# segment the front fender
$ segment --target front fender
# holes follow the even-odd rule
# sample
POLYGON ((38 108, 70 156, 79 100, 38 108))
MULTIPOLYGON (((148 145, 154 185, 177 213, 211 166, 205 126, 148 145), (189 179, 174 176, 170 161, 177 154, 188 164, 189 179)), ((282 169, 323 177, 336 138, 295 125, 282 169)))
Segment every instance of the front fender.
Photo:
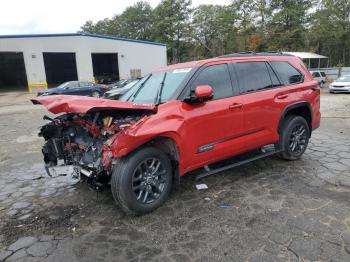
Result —
POLYGON ((112 147, 111 147, 114 157, 121 157, 129 153, 138 147, 158 137, 166 137, 174 140, 180 148, 182 147, 183 127, 184 123, 184 119, 179 109, 178 101, 173 101, 160 106, 157 113, 146 117, 139 123, 124 132, 118 134, 118 137, 112 147))

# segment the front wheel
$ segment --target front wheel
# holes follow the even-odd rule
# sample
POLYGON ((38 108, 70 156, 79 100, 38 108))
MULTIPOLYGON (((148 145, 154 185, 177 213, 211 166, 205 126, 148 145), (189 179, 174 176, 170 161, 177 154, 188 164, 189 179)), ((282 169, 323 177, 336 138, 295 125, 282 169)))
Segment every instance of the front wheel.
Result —
POLYGON ((161 206, 168 196, 170 192, 172 184, 172 168, 170 160, 163 152, 156 148, 152 147, 145 147, 118 161, 117 162, 112 174, 111 187, 112 193, 115 200, 127 214, 139 215, 151 212, 161 206))
POLYGON ((310 131, 309 126, 304 117, 291 115, 285 118, 281 127, 280 133, 280 137, 279 142, 276 148, 283 151, 279 153, 280 157, 287 160, 295 160, 300 158, 305 151, 307 147, 310 135, 310 131))

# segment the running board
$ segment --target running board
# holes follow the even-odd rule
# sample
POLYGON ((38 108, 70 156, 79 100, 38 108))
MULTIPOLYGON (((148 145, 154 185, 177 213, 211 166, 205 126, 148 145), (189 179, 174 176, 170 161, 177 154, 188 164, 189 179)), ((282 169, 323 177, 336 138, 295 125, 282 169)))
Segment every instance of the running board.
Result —
POLYGON ((262 152, 259 154, 237 162, 223 166, 212 170, 207 166, 204 167, 204 171, 200 173, 196 176, 196 180, 198 180, 217 173, 224 171, 240 166, 247 164, 254 161, 268 157, 276 154, 282 152, 282 150, 269 150, 271 151, 263 152, 262 152))

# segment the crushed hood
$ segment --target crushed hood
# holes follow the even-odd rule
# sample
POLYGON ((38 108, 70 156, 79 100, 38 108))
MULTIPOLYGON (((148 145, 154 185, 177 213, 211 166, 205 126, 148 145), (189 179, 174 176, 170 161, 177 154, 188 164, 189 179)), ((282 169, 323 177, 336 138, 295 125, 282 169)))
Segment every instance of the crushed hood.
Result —
POLYGON ((104 110, 118 110, 116 109, 125 110, 136 110, 155 111, 157 107, 153 104, 143 104, 131 102, 122 101, 89 97, 69 95, 54 95, 52 96, 41 96, 31 100, 33 104, 40 104, 44 106, 52 113, 56 114, 65 112, 66 113, 85 113, 93 111, 104 110))

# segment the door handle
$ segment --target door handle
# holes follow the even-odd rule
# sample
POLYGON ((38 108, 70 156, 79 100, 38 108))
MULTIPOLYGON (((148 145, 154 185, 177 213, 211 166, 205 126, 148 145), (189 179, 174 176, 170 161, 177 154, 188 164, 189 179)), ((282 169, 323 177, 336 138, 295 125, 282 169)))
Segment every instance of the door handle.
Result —
POLYGON ((243 107, 243 104, 241 103, 234 103, 230 105, 229 108, 230 109, 239 109, 243 107))
POLYGON ((280 99, 285 99, 290 95, 286 94, 283 94, 285 95, 278 95, 277 98, 280 99))

